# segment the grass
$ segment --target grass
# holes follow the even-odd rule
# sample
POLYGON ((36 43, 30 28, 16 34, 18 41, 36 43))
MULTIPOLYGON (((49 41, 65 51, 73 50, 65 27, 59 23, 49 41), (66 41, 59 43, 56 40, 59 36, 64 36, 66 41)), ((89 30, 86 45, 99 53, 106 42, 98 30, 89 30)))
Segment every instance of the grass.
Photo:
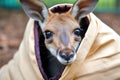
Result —
MULTIPOLYGON (((95 11, 107 11, 105 10, 110 11, 111 11, 115 10, 115 6, 116 0, 99 0, 99 1, 96 7, 95 11)), ((0 7, 5 8, 9 8, 7 9, 11 8, 16 9, 21 9, 21 7, 19 1, 20 0, 0 0, 0 7)), ((77 0, 42 0, 46 3, 47 7, 50 7, 57 4, 68 3, 74 4, 73 3, 77 0)))
POLYGON ((106 0, 99 0, 99 4, 98 2, 96 9, 115 9, 115 6, 116 0, 108 0, 110 1, 106 0))
POLYGON ((74 0, 44 0, 44 1, 47 5, 49 7, 53 6, 53 5, 65 3, 71 3, 72 4, 76 1, 74 0))

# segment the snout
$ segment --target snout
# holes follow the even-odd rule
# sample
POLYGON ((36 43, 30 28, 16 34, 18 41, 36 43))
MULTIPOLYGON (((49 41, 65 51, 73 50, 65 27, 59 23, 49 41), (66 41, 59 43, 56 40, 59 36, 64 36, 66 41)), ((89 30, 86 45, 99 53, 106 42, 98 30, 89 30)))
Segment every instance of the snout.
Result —
POLYGON ((76 59, 76 55, 74 50, 70 49, 62 49, 64 50, 60 50, 58 54, 59 54, 58 57, 58 59, 61 63, 67 65, 65 64, 70 64, 71 63, 76 59))
POLYGON ((72 58, 74 57, 74 51, 70 50, 62 50, 64 51, 60 51, 59 56, 60 54, 60 57, 67 61, 68 61, 72 58))

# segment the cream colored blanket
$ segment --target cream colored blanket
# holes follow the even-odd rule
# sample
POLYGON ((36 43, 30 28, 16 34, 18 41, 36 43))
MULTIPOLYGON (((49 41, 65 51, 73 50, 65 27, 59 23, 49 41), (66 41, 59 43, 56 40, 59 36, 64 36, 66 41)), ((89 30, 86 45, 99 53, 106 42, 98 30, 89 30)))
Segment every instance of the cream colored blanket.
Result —
MULTIPOLYGON (((77 54, 77 60, 70 65, 66 67, 61 76, 59 80, 120 80, 120 36, 113 31, 113 30, 98 19, 95 15, 91 13, 87 16, 90 22, 90 24, 87 31, 85 36, 80 46, 79 47, 77 54)), ((34 20, 30 19, 27 25, 26 31, 25 32, 24 37, 22 41, 19 49, 16 53, 13 59, 7 64, 0 69, 0 80, 44 80, 44 79, 39 69, 35 53, 35 45, 34 26, 34 20)))

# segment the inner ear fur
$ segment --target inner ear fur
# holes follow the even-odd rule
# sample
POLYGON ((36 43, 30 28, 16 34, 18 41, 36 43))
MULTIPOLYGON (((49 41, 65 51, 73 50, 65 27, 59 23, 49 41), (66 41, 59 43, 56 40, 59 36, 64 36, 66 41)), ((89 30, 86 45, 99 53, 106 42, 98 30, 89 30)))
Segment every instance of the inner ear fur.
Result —
POLYGON ((20 0, 22 6, 26 14, 31 18, 35 20, 37 20, 43 22, 47 19, 49 15, 48 10, 45 4, 44 4, 42 0, 20 0))
POLYGON ((77 0, 73 6, 71 13, 75 18, 76 20, 80 21, 80 19, 84 17, 93 11, 98 1, 99 0, 77 0))

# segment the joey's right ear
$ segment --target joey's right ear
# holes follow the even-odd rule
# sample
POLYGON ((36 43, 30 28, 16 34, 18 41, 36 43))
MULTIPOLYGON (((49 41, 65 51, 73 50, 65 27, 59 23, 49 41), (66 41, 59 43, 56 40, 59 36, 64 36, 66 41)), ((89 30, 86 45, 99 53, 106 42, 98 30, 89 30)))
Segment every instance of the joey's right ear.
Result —
POLYGON ((43 22, 49 17, 49 13, 47 8, 45 4, 44 4, 42 0, 20 0, 20 1, 25 12, 29 17, 35 20, 43 22))
POLYGON ((99 0, 76 0, 75 4, 73 5, 72 14, 75 18, 75 19, 79 21, 79 20, 87 15, 94 10, 94 9, 96 5, 99 0))

